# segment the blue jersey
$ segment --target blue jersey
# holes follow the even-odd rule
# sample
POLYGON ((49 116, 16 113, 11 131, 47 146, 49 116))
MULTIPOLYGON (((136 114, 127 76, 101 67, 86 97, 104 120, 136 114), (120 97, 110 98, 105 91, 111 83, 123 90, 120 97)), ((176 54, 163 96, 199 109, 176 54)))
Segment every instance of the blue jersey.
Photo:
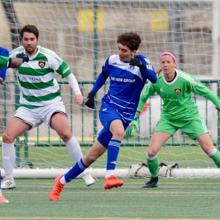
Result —
POLYGON ((130 122, 133 118, 136 111, 139 100, 140 94, 148 78, 152 83, 155 83, 157 79, 156 75, 150 62, 147 58, 142 55, 137 55, 138 57, 145 66, 144 68, 140 68, 136 66, 131 66, 128 62, 124 62, 120 60, 119 55, 111 55, 106 61, 102 69, 102 71, 99 75, 94 86, 91 91, 94 95, 98 91, 108 78, 110 81, 109 88, 107 92, 102 99, 102 109, 109 105, 117 110, 116 111, 120 114, 122 120, 130 122))
MULTIPOLYGON (((3 56, 8 57, 9 56, 9 52, 6 48, 0 47, 0 55, 3 56)), ((5 67, 1 68, 0 69, 0 77, 4 80, 5 80, 7 68, 5 67)))

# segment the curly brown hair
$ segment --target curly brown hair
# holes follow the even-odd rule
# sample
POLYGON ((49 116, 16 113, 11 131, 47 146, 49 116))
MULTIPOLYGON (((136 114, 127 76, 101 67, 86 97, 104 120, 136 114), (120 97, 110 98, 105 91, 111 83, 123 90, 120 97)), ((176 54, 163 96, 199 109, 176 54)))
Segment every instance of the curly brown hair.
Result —
POLYGON ((132 51, 136 50, 138 49, 141 42, 141 38, 140 37, 137 33, 133 32, 126 32, 121 34, 120 34, 117 39, 117 43, 122 43, 120 44, 125 45, 132 51))

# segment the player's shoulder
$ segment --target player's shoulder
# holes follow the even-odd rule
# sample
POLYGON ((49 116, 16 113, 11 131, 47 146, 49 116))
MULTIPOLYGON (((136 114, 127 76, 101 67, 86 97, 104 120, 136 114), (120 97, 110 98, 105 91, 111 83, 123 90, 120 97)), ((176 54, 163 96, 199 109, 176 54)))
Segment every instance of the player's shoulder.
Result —
POLYGON ((151 63, 149 58, 146 56, 142 54, 137 54, 136 57, 137 57, 141 60, 145 62, 147 63, 145 64, 150 64, 151 63))
POLYGON ((10 52, 10 57, 13 57, 20 53, 24 53, 25 51, 24 47, 22 46, 20 46, 14 49, 10 52))
POLYGON ((39 46, 38 48, 40 53, 42 53, 48 56, 59 56, 56 54, 57 53, 52 50, 44 47, 39 46))
POLYGON ((176 70, 178 77, 179 78, 180 78, 185 81, 190 82, 191 82, 191 83, 195 81, 196 79, 192 74, 179 69, 176 69, 176 70))
POLYGON ((105 60, 109 63, 107 64, 112 64, 117 62, 120 61, 119 55, 114 54, 110 56, 105 60))
POLYGON ((47 57, 49 61, 50 60, 53 59, 61 61, 59 60, 62 60, 56 52, 50 49, 43 47, 39 46, 38 49, 39 49, 39 53, 40 53, 47 57))

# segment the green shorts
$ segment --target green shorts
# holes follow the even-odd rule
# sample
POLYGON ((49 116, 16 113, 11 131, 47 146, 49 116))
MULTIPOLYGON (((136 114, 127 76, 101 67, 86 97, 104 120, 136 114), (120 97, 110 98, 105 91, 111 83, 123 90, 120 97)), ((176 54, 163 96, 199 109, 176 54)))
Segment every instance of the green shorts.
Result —
POLYGON ((206 126, 198 114, 198 117, 196 117, 189 121, 172 121, 162 116, 158 122, 155 128, 155 131, 163 132, 167 133, 171 135, 174 135, 178 129, 179 129, 193 139, 197 139, 200 135, 207 133, 208 131, 206 126))

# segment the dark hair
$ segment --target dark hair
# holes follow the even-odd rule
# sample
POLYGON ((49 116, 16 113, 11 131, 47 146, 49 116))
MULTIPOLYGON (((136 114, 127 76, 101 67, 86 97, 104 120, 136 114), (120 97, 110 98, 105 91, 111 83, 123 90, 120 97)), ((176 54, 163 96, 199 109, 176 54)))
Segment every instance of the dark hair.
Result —
POLYGON ((32 33, 36 36, 37 40, 39 36, 39 31, 37 27, 34 25, 28 25, 30 24, 26 25, 21 29, 20 34, 20 38, 24 38, 23 37, 24 32, 32 33))
POLYGON ((136 50, 138 49, 141 42, 141 38, 140 37, 137 33, 133 32, 126 32, 124 33, 123 33, 118 36, 117 43, 122 43, 120 44, 125 45, 132 51, 136 50))

